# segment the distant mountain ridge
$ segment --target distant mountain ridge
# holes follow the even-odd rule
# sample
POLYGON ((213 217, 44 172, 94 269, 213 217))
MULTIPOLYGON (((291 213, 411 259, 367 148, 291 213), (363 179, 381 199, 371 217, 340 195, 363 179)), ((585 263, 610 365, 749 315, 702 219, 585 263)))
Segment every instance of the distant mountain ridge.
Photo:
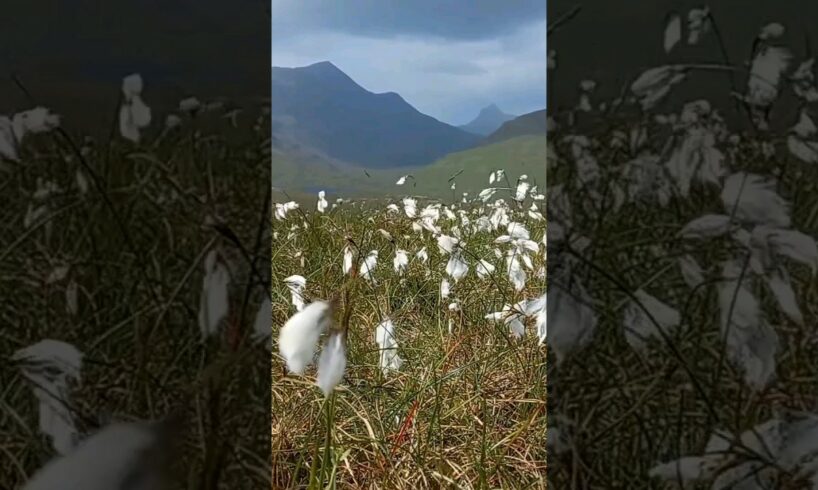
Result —
POLYGON ((545 109, 540 110, 525 114, 506 122, 501 126, 497 130, 481 141, 481 145, 487 145, 503 141, 520 136, 533 135, 546 135, 547 131, 547 114, 545 109))
POLYGON ((272 67, 272 115, 285 123, 278 128, 286 132, 287 138, 297 141, 304 146, 312 147, 333 158, 369 168, 389 168, 428 164, 447 154, 474 146, 480 141, 480 137, 421 113, 394 92, 375 94, 363 88, 331 62, 320 62, 306 67, 290 68, 272 67))
POLYGON ((494 132, 504 123, 515 118, 517 116, 505 113, 495 104, 491 104, 481 110, 476 118, 467 124, 458 127, 465 131, 483 136, 487 136, 494 132))

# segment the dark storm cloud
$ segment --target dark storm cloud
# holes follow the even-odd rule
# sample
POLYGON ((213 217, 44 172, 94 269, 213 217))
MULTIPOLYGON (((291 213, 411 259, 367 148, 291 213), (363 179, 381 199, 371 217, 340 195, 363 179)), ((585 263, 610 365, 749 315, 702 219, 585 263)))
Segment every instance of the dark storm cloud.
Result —
POLYGON ((397 35, 429 36, 461 40, 476 40, 494 38, 508 34, 533 21, 542 20, 546 14, 546 0, 343 0, 272 0, 272 26, 274 38, 289 35, 303 34, 305 30, 323 29, 370 37, 391 37, 397 35))

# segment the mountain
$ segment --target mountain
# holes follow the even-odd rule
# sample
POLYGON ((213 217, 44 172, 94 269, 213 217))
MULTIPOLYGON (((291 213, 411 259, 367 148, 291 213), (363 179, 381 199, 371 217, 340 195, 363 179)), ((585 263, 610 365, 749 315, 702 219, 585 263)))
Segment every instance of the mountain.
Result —
POLYGON ((330 157, 369 168, 388 168, 427 164, 449 153, 475 146, 480 137, 439 121, 418 111, 397 94, 392 92, 377 94, 366 90, 330 62, 321 62, 309 66, 296 68, 272 67, 272 116, 289 121, 287 130, 290 136, 304 145, 320 150, 330 157))
POLYGON ((487 136, 495 131, 504 123, 515 118, 515 116, 502 112, 495 104, 491 104, 480 111, 477 117, 466 125, 459 126, 460 129, 475 134, 483 136, 487 136))
MULTIPOLYGON (((426 196, 452 199, 452 193, 459 198, 463 192, 468 192, 472 198, 485 188, 489 187, 489 174, 495 170, 503 169, 512 186, 520 175, 527 174, 530 183, 544 190, 546 179, 546 167, 545 162, 547 151, 546 134, 541 135, 525 135, 512 138, 503 141, 450 154, 432 164, 420 169, 413 174, 417 183, 417 188, 411 191, 426 196), (452 176, 456 184, 456 190, 450 190, 452 176)), ((510 197, 499 192, 495 197, 510 197)))
POLYGON ((547 132, 547 117, 546 110, 542 109, 518 117, 506 122, 498 129, 487 137, 480 143, 483 145, 492 144, 519 136, 526 135, 541 135, 545 136, 547 132))

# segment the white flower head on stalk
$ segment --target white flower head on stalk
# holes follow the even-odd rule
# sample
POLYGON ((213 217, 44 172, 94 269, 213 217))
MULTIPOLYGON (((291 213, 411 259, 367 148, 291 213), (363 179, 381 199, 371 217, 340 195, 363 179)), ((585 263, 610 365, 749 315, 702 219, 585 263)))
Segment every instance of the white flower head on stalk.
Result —
POLYGON ((280 330, 279 335, 279 351, 286 362, 288 370, 301 376, 307 367, 312 363, 320 336, 329 328, 332 322, 332 309, 330 303, 322 301, 318 301, 310 304, 290 318, 280 330))
POLYGON ((199 318, 199 326, 203 339, 217 334, 220 322, 227 316, 229 309, 229 302, 228 287, 230 280, 230 274, 223 260, 217 251, 211 250, 206 257, 204 263, 205 274, 200 299, 199 318))
POLYGON ((354 254, 352 249, 348 243, 344 248, 343 257, 343 274, 348 275, 352 269, 353 264, 354 254))
POLYGON ((457 248, 459 246, 460 240, 454 237, 446 235, 441 235, 437 238, 437 242, 439 249, 442 254, 450 254, 454 252, 457 248))
POLYGON ((737 96, 749 105, 753 120, 760 129, 768 128, 768 122, 766 110, 778 99, 780 83, 783 74, 788 68, 792 58, 791 52, 786 48, 764 45, 758 51, 753 60, 747 84, 747 92, 745 96, 737 96))
POLYGON ((452 253, 446 267, 446 272, 455 282, 459 282, 464 277, 465 277, 469 270, 469 264, 462 258, 462 254, 459 250, 454 253, 452 253))
MULTIPOLYGON (((272 331, 272 309, 270 296, 265 293, 265 294, 254 321, 253 336, 256 341, 271 341, 272 331)), ((271 343, 268 343, 268 347, 271 347, 271 343)))
POLYGON ((171 418, 162 421, 122 423, 117 422, 107 426, 92 434, 82 441, 69 453, 53 459, 35 473, 21 490, 38 490, 67 489, 100 490, 123 489, 144 490, 166 487, 168 483, 165 462, 173 459, 173 441, 179 437, 180 425, 176 420, 171 418))
POLYGON ((636 97, 640 100, 643 110, 649 110, 668 94, 671 88, 675 85, 683 81, 686 77, 686 73, 684 67, 677 65, 666 65, 647 70, 631 84, 631 90, 636 97))
POLYGON ((519 261, 519 255, 513 250, 509 250, 507 253, 506 262, 509 281, 513 284, 516 291, 521 291, 525 286, 527 278, 526 274, 519 261))
POLYGON ((404 185, 408 177, 410 177, 410 175, 404 175, 400 177, 396 183, 397 186, 401 186, 404 185))
POLYGON ((531 185, 527 182, 523 180, 520 180, 517 185, 515 192, 515 198, 514 196, 515 201, 520 202, 524 201, 526 198, 531 185))
POLYGON ((286 219, 288 213, 294 210, 299 208, 299 204, 293 201, 285 203, 276 203, 275 216, 277 220, 282 221, 286 219))
POLYGON ((15 114, 12 119, 13 131, 18 142, 22 142, 24 136, 30 133, 34 134, 48 132, 60 126, 60 116, 51 113, 49 109, 42 107, 36 107, 36 108, 15 114))
POLYGON ((316 383, 326 398, 330 394, 341 381, 343 377, 346 366, 346 351, 343 340, 342 335, 337 333, 330 336, 326 341, 322 349, 318 362, 316 383))
POLYGON ((179 110, 190 115, 197 113, 201 109, 202 103, 195 97, 187 97, 179 102, 179 110))
POLYGON ((303 292, 306 286, 306 278, 300 275, 293 275, 284 279, 285 284, 291 292, 291 301, 293 306, 299 311, 303 310, 305 303, 303 295, 303 292))
POLYGON ((681 39, 682 33, 681 22, 681 18, 678 14, 674 13, 669 17, 665 27, 664 36, 664 51, 668 53, 676 46, 681 39))
POLYGON ((680 325, 680 315, 677 310, 667 305, 640 289, 634 293, 636 299, 630 301, 625 310, 624 318, 625 336, 628 343, 635 349, 643 349, 650 338, 661 337, 663 331, 665 335, 670 335, 675 328, 680 325), (658 323, 658 327, 654 322, 658 323))
POLYGON ((539 210, 536 204, 532 203, 527 213, 530 218, 536 221, 543 221, 546 219, 543 215, 539 210))
POLYGON ((367 280, 372 284, 375 285, 376 281, 373 274, 377 264, 378 254, 378 250, 372 250, 362 262, 359 268, 359 274, 367 280))
POLYGON ((174 114, 170 114, 166 117, 165 126, 165 130, 167 131, 175 128, 181 126, 182 120, 178 115, 174 114))
MULTIPOLYGON (((554 287, 547 305, 551 319, 550 332, 548 344, 554 350, 557 365, 561 364, 570 354, 586 345, 593 337, 597 324, 596 314, 591 305, 591 299, 578 280, 570 291, 560 286, 554 287)), ((553 289, 549 285, 549 292, 553 289)))
POLYGON ((137 143, 140 141, 140 130, 148 126, 151 120, 151 109, 142 101, 141 94, 143 87, 143 82, 140 74, 133 74, 124 78, 122 87, 123 95, 123 102, 120 108, 119 118, 120 132, 123 137, 137 143))
POLYGON ((730 260, 723 263, 722 281, 717 285, 721 320, 721 333, 726 336, 727 352, 732 362, 744 371, 744 378, 748 385, 756 389, 764 388, 775 376, 776 365, 775 360, 779 346, 779 340, 775 331, 763 317, 758 300, 754 296, 746 277, 741 280, 742 264, 735 260, 730 260))
POLYGON ((507 326, 508 326, 512 335, 516 338, 520 338, 524 335, 525 331, 524 317, 522 311, 523 307, 522 303, 517 305, 505 305, 501 311, 487 314, 484 318, 495 323, 503 322, 507 326))
POLYGON ((450 293, 450 285, 449 281, 445 278, 444 277, 441 281, 440 288, 440 292, 441 298, 445 299, 449 297, 450 293))
POLYGON ((693 257, 689 255, 686 255, 679 257, 678 261, 684 281, 691 289, 695 288, 704 282, 704 275, 701 267, 693 257))
POLYGON ((495 266, 489 262, 485 260, 481 259, 475 266, 475 270, 479 277, 479 278, 483 279, 491 275, 495 270, 495 266))
POLYGON ((415 255, 415 257, 423 263, 425 264, 428 260, 428 253, 426 249, 426 247, 422 247, 415 255))
POLYGON ((702 35, 706 34, 710 28, 710 12, 708 7, 691 9, 688 13, 688 37, 687 42, 691 45, 699 44, 698 43, 702 35))
POLYGON ((328 206, 328 202, 325 198, 325 191, 321 190, 318 194, 317 210, 321 213, 324 213, 328 206))
POLYGON ((774 22, 766 25, 762 27, 759 33, 758 38, 762 40, 767 40, 777 38, 779 38, 784 35, 785 29, 783 25, 779 23, 774 22))
POLYGON ((741 221, 757 224, 765 224, 774 225, 781 228, 790 228, 790 204, 775 192, 776 184, 775 179, 766 179, 758 175, 739 172, 729 176, 725 181, 721 197, 726 213, 731 214, 735 208, 735 217, 741 221))
POLYGON ((390 213, 398 213, 400 212, 400 208, 395 204, 393 203, 389 203, 391 204, 387 205, 387 211, 390 213))
POLYGON ((397 350, 398 346, 395 334, 395 327, 391 319, 387 318, 380 323, 376 328, 375 333, 375 341, 379 348, 379 364, 384 376, 390 371, 398 371, 404 361, 399 356, 397 350))
POLYGON ((14 135, 14 131, 11 119, 6 116, 0 116, 0 156, 9 161, 19 162, 18 144, 14 135))
POLYGON ((50 339, 46 339, 28 347, 18 350, 10 358, 18 363, 24 377, 32 383, 33 392, 39 403, 39 430, 49 437, 57 454, 67 454, 75 445, 79 436, 70 407, 69 395, 70 383, 81 381, 81 371, 83 355, 76 347, 65 342, 50 339))
POLYGON ((415 218, 417 214, 417 201, 412 198, 404 198, 402 201, 404 207, 404 211, 407 217, 411 218, 415 218))
POLYGON ((397 249, 393 261, 393 265, 395 272, 399 275, 403 275, 409 261, 408 255, 406 251, 401 249, 397 249))

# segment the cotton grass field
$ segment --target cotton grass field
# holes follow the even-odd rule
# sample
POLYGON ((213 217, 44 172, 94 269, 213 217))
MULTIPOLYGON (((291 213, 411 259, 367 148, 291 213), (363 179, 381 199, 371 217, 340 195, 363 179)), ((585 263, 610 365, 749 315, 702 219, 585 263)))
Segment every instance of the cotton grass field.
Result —
MULTIPOLYGON (((273 220, 272 263, 273 369, 272 376, 272 448, 273 488, 545 488, 546 455, 545 222, 540 207, 545 203, 536 186, 545 184, 524 179, 510 183, 500 170, 485 176, 487 189, 478 197, 457 202, 423 201, 409 197, 375 202, 328 202, 322 194, 308 206, 277 202, 273 220), (328 324, 319 327, 315 312, 328 324)), ((401 178, 395 186, 397 194, 408 179, 401 178)))
MULTIPOLYGON (((619 99, 598 97, 594 80, 581 81, 576 105, 550 114, 548 173, 549 281, 549 484, 556 488, 645 488, 776 489, 816 488, 818 480, 818 383, 816 379, 816 283, 818 222, 816 128, 814 59, 797 34, 787 37, 787 27, 774 22, 760 26, 756 39, 747 39, 749 61, 725 59, 717 22, 706 7, 668 15, 663 38, 666 59, 634 75, 619 99), (678 95, 702 77, 709 77, 711 100, 678 95), (714 57, 682 63, 687 45, 713 45, 714 57), (723 115, 734 107, 738 118, 723 115)), ((558 52, 552 53, 549 73, 559 74, 561 63, 558 52)))
POLYGON ((32 109, 0 119, 1 193, 0 284, 4 301, 0 313, 0 489, 81 488, 85 489, 156 488, 165 465, 174 471, 169 488, 267 488, 269 484, 269 350, 253 334, 259 310, 262 329, 269 338, 269 185, 269 102, 242 108, 216 101, 185 99, 176 107, 151 109, 151 81, 134 74, 111 88, 111 103, 121 102, 108 139, 96 140, 77 134, 70 117, 61 117, 32 100, 32 109))

